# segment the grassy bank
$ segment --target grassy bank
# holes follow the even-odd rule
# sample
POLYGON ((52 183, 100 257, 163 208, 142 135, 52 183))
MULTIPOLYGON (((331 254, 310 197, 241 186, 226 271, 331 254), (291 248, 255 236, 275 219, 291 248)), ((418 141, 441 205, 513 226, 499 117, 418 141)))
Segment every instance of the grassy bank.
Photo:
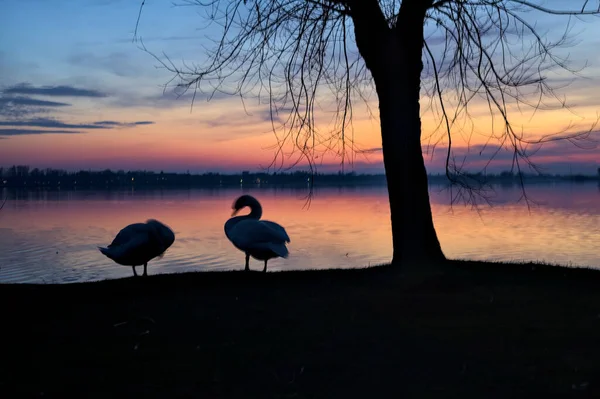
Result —
POLYGON ((63 397, 69 393, 80 397, 315 398, 453 397, 480 398, 547 397, 550 393, 571 397, 600 397, 600 271, 528 265, 450 261, 442 273, 406 274, 388 266, 369 269, 268 273, 221 272, 176 274, 67 285, 0 285, 2 350, 0 366, 0 397, 63 397))

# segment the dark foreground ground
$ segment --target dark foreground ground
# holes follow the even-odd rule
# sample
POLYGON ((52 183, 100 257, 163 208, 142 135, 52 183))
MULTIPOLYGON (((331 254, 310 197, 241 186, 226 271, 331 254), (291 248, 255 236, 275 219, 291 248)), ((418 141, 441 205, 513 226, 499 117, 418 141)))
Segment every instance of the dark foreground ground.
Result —
POLYGON ((110 397, 182 398, 430 398, 600 397, 600 272, 531 265, 514 265, 451 261, 443 274, 408 275, 390 267, 340 271, 261 273, 225 272, 164 275, 82 284, 60 285, 0 285, 1 322, 0 327, 0 397, 110 397))

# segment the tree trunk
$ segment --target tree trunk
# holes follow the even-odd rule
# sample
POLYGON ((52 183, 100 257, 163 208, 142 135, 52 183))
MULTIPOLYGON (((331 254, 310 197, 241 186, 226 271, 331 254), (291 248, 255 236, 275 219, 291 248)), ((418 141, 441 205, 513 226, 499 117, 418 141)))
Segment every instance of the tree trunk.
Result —
POLYGON ((430 0, 404 0, 401 6, 396 26, 389 28, 376 2, 356 2, 353 17, 357 46, 374 79, 379 102, 383 156, 389 195, 393 241, 393 264, 405 264, 425 261, 429 264, 445 260, 434 227, 429 198, 427 176, 421 146, 420 94, 421 74, 422 70, 423 30, 425 15, 430 0))
POLYGON ((421 147, 421 123, 419 113, 419 99, 409 96, 410 90, 403 86, 410 84, 410 80, 391 76, 378 86, 383 155, 390 204, 393 245, 393 258, 392 263, 397 264, 424 260, 431 261, 441 261, 445 259, 434 227, 428 190, 428 180, 421 147))

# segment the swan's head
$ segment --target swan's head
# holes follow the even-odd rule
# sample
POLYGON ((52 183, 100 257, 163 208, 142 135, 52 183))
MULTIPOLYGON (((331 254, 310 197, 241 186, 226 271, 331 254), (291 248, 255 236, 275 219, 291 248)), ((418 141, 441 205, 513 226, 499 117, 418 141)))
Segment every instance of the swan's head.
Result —
POLYGON ((262 213, 262 209, 260 203, 253 196, 249 195, 242 195, 233 203, 232 208, 233 209, 232 216, 235 216, 239 211, 245 207, 251 207, 251 215, 258 215, 259 219, 262 213))
POLYGON ((153 231, 156 238, 161 244, 165 251, 174 243, 175 237, 174 233, 169 227, 158 221, 153 219, 149 219, 146 223, 153 231))

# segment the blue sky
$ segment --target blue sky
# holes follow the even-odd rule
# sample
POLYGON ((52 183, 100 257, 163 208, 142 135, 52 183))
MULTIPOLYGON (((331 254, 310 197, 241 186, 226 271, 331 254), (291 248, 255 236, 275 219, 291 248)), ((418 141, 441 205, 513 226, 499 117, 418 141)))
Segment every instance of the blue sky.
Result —
MULTIPOLYGON (((40 167, 83 168, 102 169, 106 168, 223 171, 260 168, 270 162, 274 152, 268 147, 274 143, 263 109, 250 109, 250 116, 245 113, 238 98, 219 97, 207 104, 201 96, 191 113, 189 95, 178 99, 170 92, 163 95, 162 87, 173 75, 157 66, 157 62, 131 42, 141 2, 125 0, 1 0, 0 8, 0 166, 20 163, 40 167)), ((156 53, 164 52, 176 62, 194 63, 202 60, 208 31, 198 29, 205 24, 197 7, 174 7, 170 1, 146 0, 138 32, 148 49, 156 53)), ((577 23, 573 33, 585 32, 576 38, 577 46, 566 50, 577 64, 589 66, 583 73, 588 78, 579 80, 563 91, 574 104, 582 127, 591 123, 595 110, 600 111, 600 96, 596 95, 600 80, 600 24, 577 23)), ((600 158, 598 150, 582 151, 555 145, 549 147, 541 160, 553 172, 575 171, 594 174, 600 158)), ((376 149, 380 144, 377 122, 363 120, 356 137, 362 149, 376 149)), ((355 167, 359 171, 381 171, 381 156, 377 150, 361 152, 355 167)), ((532 16, 542 31, 549 35, 560 33, 566 19, 532 16)), ((441 161, 432 160, 428 166, 433 173, 441 170, 441 161)), ((563 6, 572 2, 552 0, 545 4, 563 6)), ((544 121, 533 121, 532 129, 544 129, 544 121)), ((331 168, 337 170, 339 160, 331 160, 331 168)), ((573 114, 562 113, 555 119, 568 118, 573 114)), ((465 149, 458 148, 458 154, 465 154, 465 149)))

